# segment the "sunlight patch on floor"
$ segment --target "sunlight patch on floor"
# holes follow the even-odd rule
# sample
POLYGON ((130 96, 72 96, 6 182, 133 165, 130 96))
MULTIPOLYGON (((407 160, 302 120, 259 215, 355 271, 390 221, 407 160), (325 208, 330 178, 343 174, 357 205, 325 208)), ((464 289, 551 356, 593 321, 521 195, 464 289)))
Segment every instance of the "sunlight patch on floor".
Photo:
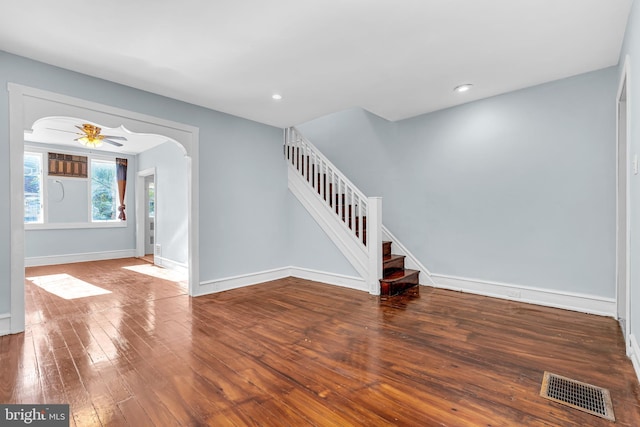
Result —
POLYGON ((142 274, 148 275, 153 277, 170 281, 174 282, 178 282, 182 285, 186 285, 188 278, 189 277, 185 274, 177 271, 164 268, 149 264, 140 264, 142 265, 137 265, 122 267, 122 268, 142 274))
POLYGON ((37 286, 48 292, 67 300, 102 295, 109 294, 112 292, 107 290, 83 281, 67 274, 56 274, 36 277, 32 277, 26 278, 37 286))

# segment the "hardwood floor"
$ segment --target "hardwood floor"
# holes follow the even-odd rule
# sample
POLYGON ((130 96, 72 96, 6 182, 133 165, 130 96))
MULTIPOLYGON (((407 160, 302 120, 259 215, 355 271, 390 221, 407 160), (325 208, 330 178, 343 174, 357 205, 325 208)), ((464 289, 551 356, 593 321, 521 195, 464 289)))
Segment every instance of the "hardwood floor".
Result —
POLYGON ((174 425, 347 426, 409 425, 417 426, 609 426, 613 423, 538 397, 544 370, 610 389, 618 426, 640 426, 639 385, 630 362, 625 356, 622 337, 613 319, 424 287, 416 294, 382 300, 365 293, 292 278, 192 299, 175 278, 141 260, 129 259, 27 269, 27 332, 0 338, 0 403, 70 403, 73 425, 170 426, 174 425), (32 283, 31 279, 52 290, 62 288, 68 295, 93 290, 75 278, 112 293, 65 300, 32 283))

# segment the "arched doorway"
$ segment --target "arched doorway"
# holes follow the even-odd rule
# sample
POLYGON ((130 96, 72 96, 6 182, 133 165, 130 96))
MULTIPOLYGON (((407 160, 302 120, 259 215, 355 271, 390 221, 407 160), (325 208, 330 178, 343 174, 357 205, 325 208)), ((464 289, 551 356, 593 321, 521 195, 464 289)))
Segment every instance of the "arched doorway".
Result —
POLYGON ((25 264, 23 171, 24 133, 37 119, 47 116, 60 116, 79 117, 111 127, 123 125, 134 132, 164 135, 178 143, 185 153, 187 176, 188 209, 186 225, 188 238, 188 248, 189 294, 193 295, 199 283, 197 226, 198 177, 198 145, 199 139, 198 128, 134 112, 41 90, 13 84, 9 84, 10 148, 10 163, 11 199, 10 206, 11 228, 11 308, 10 333, 22 332, 25 326, 24 311, 24 270, 25 264))

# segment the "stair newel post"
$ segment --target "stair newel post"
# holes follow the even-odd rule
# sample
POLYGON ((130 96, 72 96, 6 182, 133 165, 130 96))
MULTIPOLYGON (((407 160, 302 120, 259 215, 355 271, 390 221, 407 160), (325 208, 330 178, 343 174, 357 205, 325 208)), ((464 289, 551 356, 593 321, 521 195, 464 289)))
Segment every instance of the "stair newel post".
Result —
POLYGON ((380 295, 380 284, 379 280, 383 277, 382 235, 382 197, 367 197, 367 234, 368 266, 369 276, 368 281, 369 289, 369 293, 373 295, 380 295))

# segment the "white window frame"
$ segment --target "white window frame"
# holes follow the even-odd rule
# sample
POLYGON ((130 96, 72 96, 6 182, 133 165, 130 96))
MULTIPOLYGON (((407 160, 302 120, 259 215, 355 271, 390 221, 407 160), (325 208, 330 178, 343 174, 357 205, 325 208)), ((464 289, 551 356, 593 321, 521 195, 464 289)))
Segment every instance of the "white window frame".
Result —
MULTIPOLYGON (((92 214, 91 185, 91 163, 93 159, 101 161, 113 161, 115 165, 116 155, 110 155, 98 154, 76 150, 61 149, 59 146, 49 148, 38 145, 30 145, 25 142, 24 147, 24 152, 34 153, 38 153, 42 154, 43 164, 42 172, 43 176, 43 194, 42 198, 43 210, 43 223, 24 223, 24 230, 45 230, 68 229, 112 228, 122 228, 127 227, 127 220, 123 221, 116 218, 115 220, 102 220, 92 221, 92 214), (88 178, 70 177, 57 177, 60 181, 71 180, 82 180, 87 181, 88 201, 86 222, 54 223, 48 223, 48 183, 49 179, 48 170, 48 160, 44 161, 50 151, 62 154, 66 154, 86 156, 88 163, 88 178)), ((119 206, 119 199, 115 202, 119 206)))
POLYGON ((119 190, 117 184, 117 176, 116 157, 98 156, 94 155, 88 158, 88 186, 89 216, 88 214, 89 221, 93 224, 118 223, 127 222, 118 219, 119 195, 119 190), (97 220, 93 219, 93 206, 92 195, 93 173, 93 161, 101 163, 113 163, 115 170, 114 174, 115 190, 115 218, 110 220, 97 220))
MULTIPOLYGON (((45 188, 46 176, 44 157, 44 155, 42 152, 35 150, 26 150, 25 148, 24 155, 34 155, 40 157, 40 201, 41 221, 35 222, 24 222, 25 224, 34 225, 43 224, 47 222, 45 206, 44 200, 46 192, 45 188)), ((23 158, 23 169, 24 167, 24 156, 23 158)), ((23 180, 24 178, 24 170, 23 172, 23 180)), ((24 183, 23 186, 24 189, 24 183)), ((26 200, 26 194, 25 197, 26 200)))

